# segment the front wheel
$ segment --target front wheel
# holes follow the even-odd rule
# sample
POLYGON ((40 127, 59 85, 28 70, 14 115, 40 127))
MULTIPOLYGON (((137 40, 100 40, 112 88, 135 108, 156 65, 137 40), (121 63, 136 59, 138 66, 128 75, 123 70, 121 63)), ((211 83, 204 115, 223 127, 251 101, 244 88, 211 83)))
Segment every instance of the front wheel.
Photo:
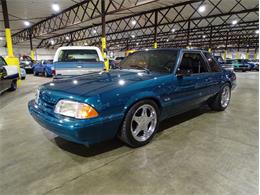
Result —
POLYGON ((122 128, 119 136, 121 140, 127 144, 132 147, 139 147, 144 145, 150 142, 152 139, 157 130, 159 121, 158 122, 159 113, 159 109, 157 105, 154 101, 150 100, 143 100, 133 105, 127 113, 125 118, 123 122, 122 128))
POLYGON ((17 80, 13 80, 11 83, 11 85, 9 89, 9 91, 15 91, 17 88, 17 80))
POLYGON ((231 98, 231 88, 229 84, 224 84, 221 89, 219 93, 214 96, 214 97, 209 100, 209 105, 212 110, 220 111, 224 111, 228 106, 231 98))

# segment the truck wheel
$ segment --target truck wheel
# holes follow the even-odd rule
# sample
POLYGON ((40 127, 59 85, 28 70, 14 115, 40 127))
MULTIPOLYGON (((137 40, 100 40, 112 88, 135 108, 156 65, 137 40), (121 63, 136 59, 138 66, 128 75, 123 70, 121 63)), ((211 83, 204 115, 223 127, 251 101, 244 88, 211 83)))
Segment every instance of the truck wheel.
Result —
POLYGON ((9 91, 15 91, 17 88, 17 80, 13 80, 11 83, 11 85, 9 89, 9 91))
POLYGON ((145 145, 151 141, 158 128, 159 119, 158 121, 159 113, 159 109, 157 105, 154 101, 150 100, 143 100, 133 105, 127 113, 123 122, 119 138, 128 145, 132 147, 140 147, 144 145, 145 145))
POLYGON ((208 104, 211 109, 217 111, 224 111, 228 106, 230 101, 231 95, 231 90, 230 85, 226 83, 226 84, 223 85, 219 93, 214 96, 214 97, 209 100, 208 104))

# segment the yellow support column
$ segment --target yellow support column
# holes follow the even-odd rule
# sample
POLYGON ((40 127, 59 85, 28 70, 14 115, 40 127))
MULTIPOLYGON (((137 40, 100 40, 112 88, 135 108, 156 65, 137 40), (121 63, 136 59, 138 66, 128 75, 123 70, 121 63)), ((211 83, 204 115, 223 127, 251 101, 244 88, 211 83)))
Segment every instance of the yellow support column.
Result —
POLYGON ((211 48, 210 49, 209 47, 208 52, 212 53, 210 52, 212 51, 211 48))
POLYGON ((249 59, 249 52, 246 52, 246 54, 245 59, 249 59))
POLYGON ((33 61, 34 59, 35 61, 35 52, 32 50, 31 49, 30 55, 33 61))
POLYGON ((226 60, 227 56, 227 50, 225 50, 224 55, 224 60, 226 60))
POLYGON ((106 38, 104 37, 101 38, 102 44, 102 53, 104 60, 106 71, 109 71, 109 60, 107 58, 106 53, 105 49, 106 51, 106 38))
POLYGON ((254 56, 254 60, 258 59, 257 58, 257 53, 255 51, 254 56))
POLYGON ((240 54, 238 50, 236 53, 236 59, 239 59, 240 58, 240 54))
POLYGON ((154 44, 154 48, 157 49, 158 47, 158 45, 156 41, 154 44))
MULTIPOLYGON (((19 59, 14 56, 13 51, 12 43, 11 32, 10 28, 6 28, 5 31, 6 37, 7 49, 8 55, 5 59, 6 63, 9 65, 13 65, 17 66, 18 71, 19 75, 20 78, 20 69, 19 59)), ((17 83, 19 87, 21 80, 19 79, 17 83)))

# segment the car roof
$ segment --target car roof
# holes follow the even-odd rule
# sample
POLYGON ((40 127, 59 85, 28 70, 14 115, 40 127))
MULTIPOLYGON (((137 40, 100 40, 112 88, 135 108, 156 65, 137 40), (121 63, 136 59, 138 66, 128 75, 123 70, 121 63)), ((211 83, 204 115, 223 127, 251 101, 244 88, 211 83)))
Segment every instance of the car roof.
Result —
POLYGON ((198 52, 207 52, 209 51, 198 49, 192 49, 178 48, 156 48, 158 49, 152 48, 151 48, 144 50, 139 50, 142 51, 148 51, 152 50, 150 51, 157 50, 163 50, 161 51, 170 50, 180 51, 187 52, 191 52, 189 51, 198 52))

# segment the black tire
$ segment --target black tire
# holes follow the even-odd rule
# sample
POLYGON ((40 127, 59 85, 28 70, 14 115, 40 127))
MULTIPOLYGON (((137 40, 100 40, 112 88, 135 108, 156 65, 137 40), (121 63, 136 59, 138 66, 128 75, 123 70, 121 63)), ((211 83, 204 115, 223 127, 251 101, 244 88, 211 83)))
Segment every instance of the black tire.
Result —
POLYGON ((49 77, 48 73, 47 73, 45 69, 44 74, 44 76, 47 77, 49 77))
POLYGON ((33 74, 34 76, 38 76, 38 74, 34 69, 33 74))
POLYGON ((231 88, 229 84, 227 83, 222 86, 220 91, 213 97, 209 99, 208 104, 211 109, 217 111, 223 111, 228 107, 231 97, 231 88), (224 106, 221 104, 221 100, 223 91, 225 87, 228 87, 229 93, 229 99, 228 104, 224 106))
POLYGON ((133 147, 134 148, 143 146, 149 143, 150 142, 157 131, 158 130, 159 118, 159 108, 157 104, 154 101, 150 100, 143 100, 134 104, 128 111, 125 117, 122 125, 121 130, 119 133, 119 138, 125 143, 131 147, 133 147), (156 113, 157 119, 157 121, 154 132, 152 133, 148 139, 144 141, 140 141, 136 140, 132 134, 131 129, 131 123, 135 112, 142 106, 147 104, 153 107, 156 113))
POLYGON ((242 70, 242 72, 246 72, 246 70, 242 70))
POLYGON ((9 91, 15 91, 17 88, 17 80, 13 80, 11 83, 11 85, 9 89, 9 91))
POLYGON ((21 77, 21 80, 25 80, 27 78, 25 77, 21 77))

